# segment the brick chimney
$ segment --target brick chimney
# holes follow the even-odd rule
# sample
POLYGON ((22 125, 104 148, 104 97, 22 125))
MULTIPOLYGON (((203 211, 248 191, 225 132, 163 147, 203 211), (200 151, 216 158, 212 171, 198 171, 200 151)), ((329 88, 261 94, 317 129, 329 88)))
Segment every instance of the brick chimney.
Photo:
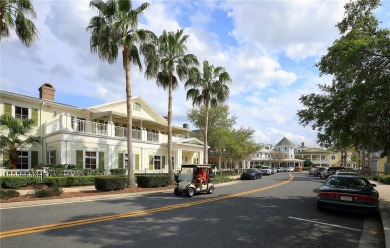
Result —
POLYGON ((54 101, 55 90, 53 86, 52 85, 48 83, 44 83, 39 89, 39 95, 40 99, 48 100, 53 101, 54 101))

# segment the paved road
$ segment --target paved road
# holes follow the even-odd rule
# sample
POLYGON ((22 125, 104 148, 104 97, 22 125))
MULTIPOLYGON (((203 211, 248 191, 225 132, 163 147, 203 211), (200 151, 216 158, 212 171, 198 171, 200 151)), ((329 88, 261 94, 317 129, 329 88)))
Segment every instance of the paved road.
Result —
POLYGON ((149 247, 300 247, 368 247, 384 248, 383 234, 380 228, 380 218, 316 210, 316 191, 321 181, 306 174, 292 173, 294 177, 291 181, 287 173, 280 173, 254 181, 245 181, 235 184, 217 188, 213 195, 199 195, 192 198, 174 196, 173 192, 152 194, 139 197, 133 197, 100 201, 4 210, 0 210, 1 226, 1 236, 0 243, 2 248, 15 247, 149 247), (362 239, 370 235, 369 243, 362 246, 362 239))

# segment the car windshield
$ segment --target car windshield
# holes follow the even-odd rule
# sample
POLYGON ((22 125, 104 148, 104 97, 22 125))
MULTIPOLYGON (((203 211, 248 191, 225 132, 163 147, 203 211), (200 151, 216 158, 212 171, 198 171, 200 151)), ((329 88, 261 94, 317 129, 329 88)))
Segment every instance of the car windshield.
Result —
POLYGON ((266 166, 265 166, 260 169, 270 169, 270 167, 266 166))
POLYGON ((250 169, 246 171, 248 172, 246 173, 253 173, 257 171, 254 169, 250 169))
POLYGON ((366 188, 370 186, 370 184, 366 179, 359 177, 331 177, 326 181, 325 185, 333 187, 347 188, 351 188, 360 189, 366 188))

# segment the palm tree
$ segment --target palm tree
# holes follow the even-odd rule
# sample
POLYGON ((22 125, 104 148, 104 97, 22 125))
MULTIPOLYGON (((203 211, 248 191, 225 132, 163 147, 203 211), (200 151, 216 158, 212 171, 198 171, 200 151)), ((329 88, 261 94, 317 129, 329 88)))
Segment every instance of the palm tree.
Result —
POLYGON ((204 163, 207 164, 208 162, 207 142, 208 132, 208 127, 209 107, 218 105, 225 102, 229 95, 229 89, 226 83, 231 81, 230 75, 226 71, 223 67, 215 67, 206 60, 203 63, 203 72, 202 74, 196 66, 191 69, 189 78, 185 84, 185 88, 190 88, 187 92, 187 100, 192 99, 194 106, 199 106, 203 105, 205 108, 205 117, 204 140, 204 163))
POLYGON ((172 161, 172 90, 177 87, 177 79, 174 74, 177 73, 179 79, 181 80, 186 79, 190 68, 198 63, 196 56, 192 54, 186 54, 187 48, 185 44, 189 36, 184 34, 182 29, 175 32, 167 32, 164 30, 158 41, 157 49, 158 50, 146 56, 147 66, 146 72, 145 74, 147 78, 157 78, 157 85, 162 86, 168 90, 169 99, 168 100, 168 171, 171 183, 174 184, 174 177, 172 161))
POLYGON ((108 0, 106 3, 101 0, 92 0, 89 6, 98 9, 98 16, 92 17, 87 28, 91 32, 90 43, 91 52, 98 54, 100 59, 107 62, 112 65, 117 59, 119 50, 122 49, 123 65, 125 71, 126 83, 127 117, 127 125, 128 129, 127 136, 128 164, 127 163, 128 177, 127 179, 129 187, 135 187, 135 180, 133 159, 132 138, 132 117, 131 94, 130 67, 130 62, 138 66, 139 70, 143 70, 140 59, 140 53, 145 52, 154 47, 150 44, 158 39, 153 33, 147 30, 138 29, 139 19, 144 10, 148 8, 149 4, 145 3, 141 4, 138 8, 132 9, 132 0, 108 0), (140 52, 137 46, 140 46, 141 50, 140 52))
POLYGON ((34 8, 30 0, 0 0, 0 21, 1 19, 0 28, 0 39, 10 37, 10 29, 15 29, 16 34, 23 44, 27 46, 27 47, 31 46, 34 41, 38 38, 38 32, 34 24, 31 20, 26 18, 27 14, 28 15, 35 19, 36 15, 34 8))
POLYGON ((15 169, 17 168, 18 158, 18 149, 25 147, 34 146, 40 143, 41 141, 40 137, 31 135, 28 135, 28 133, 31 129, 34 123, 34 119, 23 119, 15 118, 9 115, 2 115, 0 118, 1 131, 0 138, 0 146, 3 148, 4 154, 8 154, 10 163, 10 168, 15 169), (3 133, 4 126, 7 131, 3 133))

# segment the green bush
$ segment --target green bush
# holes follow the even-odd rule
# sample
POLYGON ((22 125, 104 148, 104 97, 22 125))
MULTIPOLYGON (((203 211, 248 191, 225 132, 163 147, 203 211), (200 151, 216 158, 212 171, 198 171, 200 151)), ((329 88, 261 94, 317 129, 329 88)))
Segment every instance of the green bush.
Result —
POLYGON ((125 175, 126 173, 126 169, 111 169, 110 171, 111 175, 125 175))
POLYGON ((52 187, 36 189, 33 194, 36 197, 47 197, 58 196, 62 194, 63 192, 63 191, 60 187, 54 186, 52 186, 52 187))
POLYGON ((105 191, 122 190, 126 187, 127 183, 126 181, 126 177, 122 176, 114 176, 110 175, 112 176, 101 176, 95 177, 95 188, 98 190, 105 191))
POLYGON ((390 184, 390 175, 383 175, 379 177, 379 181, 382 183, 386 184, 390 184))
POLYGON ((68 176, 70 177, 45 177, 44 180, 44 184, 50 186, 64 187, 77 186, 94 185, 95 181, 95 176, 76 176, 72 177, 68 176))
POLYGON ((39 183, 40 179, 39 177, 27 177, 7 176, 2 176, 4 177, 0 177, 1 188, 5 188, 16 189, 24 187, 30 185, 35 185, 39 183))
POLYGON ((136 180, 138 187, 146 188, 150 188, 163 187, 170 185, 170 181, 169 176, 168 174, 149 174, 145 175, 138 175, 136 176, 136 180))
POLYGON ((21 194, 17 191, 12 189, 8 190, 0 189, 0 199, 7 199, 15 197, 17 197, 21 194))

